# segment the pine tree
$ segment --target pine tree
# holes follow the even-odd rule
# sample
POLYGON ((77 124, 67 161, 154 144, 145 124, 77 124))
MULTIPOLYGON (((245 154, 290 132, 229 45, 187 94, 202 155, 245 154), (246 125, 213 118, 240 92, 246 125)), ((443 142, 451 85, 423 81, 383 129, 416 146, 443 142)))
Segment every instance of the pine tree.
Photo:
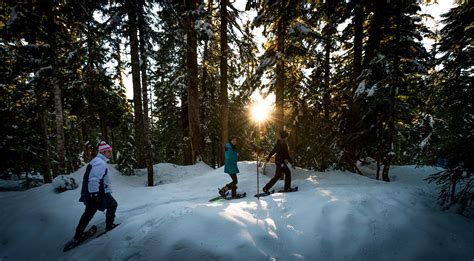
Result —
POLYGON ((202 160, 201 138, 199 104, 198 72, 197 57, 197 34, 195 28, 195 24, 198 13, 198 0, 185 0, 184 7, 186 11, 185 27, 186 35, 186 66, 188 71, 187 80, 187 84, 188 88, 187 93, 187 98, 189 129, 189 134, 191 142, 191 165, 198 161, 202 160))
POLYGON ((295 99, 301 95, 298 92, 303 75, 301 70, 304 62, 304 57, 306 50, 304 39, 308 40, 314 36, 306 23, 307 22, 303 15, 304 9, 308 6, 301 1, 284 1, 262 2, 264 1, 252 2, 248 1, 248 7, 253 7, 258 10, 258 14, 253 23, 254 26, 264 26, 263 34, 268 38, 268 42, 264 44, 265 52, 260 58, 259 66, 256 70, 251 82, 253 87, 275 93, 275 110, 272 116, 271 122, 275 125, 275 131, 277 132, 290 127, 289 123, 294 122, 290 117, 294 118, 299 108, 290 108, 290 104, 294 104, 295 99), (269 80, 269 84, 261 85, 259 82, 264 74, 269 80))
POLYGON ((369 19, 368 39, 365 48, 365 53, 362 72, 356 92, 356 101, 351 105, 356 107, 356 111, 366 113, 357 115, 356 126, 352 140, 359 144, 358 152, 359 156, 376 155, 375 159, 384 166, 382 173, 383 180, 389 181, 388 171, 390 166, 397 155, 398 133, 402 133, 407 126, 411 126, 412 121, 422 105, 416 102, 416 96, 411 95, 423 89, 424 83, 422 76, 427 74, 427 65, 428 55, 421 42, 421 35, 425 30, 416 14, 420 9, 418 2, 411 2, 383 4, 378 2, 366 7, 372 14, 369 19))
MULTIPOLYGON (((15 70, 6 70, 5 83, 12 87, 6 98, 10 101, 14 101, 24 85, 25 94, 33 94, 30 104, 38 113, 27 114, 20 105, 21 111, 9 105, 10 116, 21 115, 28 120, 23 128, 35 133, 22 134, 18 141, 29 141, 32 147, 19 153, 16 163, 28 170, 37 170, 43 172, 47 181, 50 166, 54 174, 75 170, 91 158, 96 151, 97 142, 104 138, 113 144, 113 134, 126 108, 126 101, 113 86, 112 78, 103 64, 107 61, 108 50, 106 47, 110 39, 107 37, 114 19, 109 19, 102 23, 96 20, 93 15, 98 9, 105 14, 104 2, 74 3, 67 5, 53 1, 45 5, 32 0, 19 3, 8 3, 5 7, 6 26, 2 28, 2 39, 5 43, 4 47, 9 49, 9 55, 2 55, 15 70), (50 116, 54 110, 63 112, 55 113, 59 120, 52 121, 50 116), (52 131, 52 125, 59 131, 52 131), (41 157, 31 157, 32 153, 41 157), (47 158, 60 159, 51 161, 47 158)), ((3 147, 7 153, 21 144, 16 141, 16 145, 3 147)))
POLYGON ((153 158, 150 137, 149 139, 150 125, 148 105, 148 60, 147 50, 149 48, 148 44, 149 30, 146 19, 145 14, 145 8, 146 8, 144 0, 140 0, 138 3, 138 23, 139 33, 140 37, 139 42, 141 69, 141 86, 143 102, 143 131, 144 151, 144 155, 147 169, 148 177, 148 186, 153 186, 154 184, 153 158))
POLYGON ((155 95, 153 115, 157 118, 151 138, 154 145, 154 151, 155 157, 161 161, 182 164, 191 161, 191 156, 186 156, 190 151, 189 147, 187 126, 188 126, 186 103, 186 99, 181 99, 186 92, 186 70, 184 64, 185 43, 184 30, 180 23, 182 18, 179 14, 183 13, 182 6, 175 2, 162 2, 157 14, 161 27, 160 32, 152 32, 152 41, 161 47, 155 52, 150 53, 150 57, 153 61, 153 72, 150 76, 151 85, 155 95))
POLYGON ((139 167, 145 167, 144 144, 144 135, 143 114, 142 93, 140 73, 139 51, 138 28, 137 21, 138 5, 137 0, 127 0, 126 4, 128 12, 128 30, 130 42, 130 47, 131 61, 134 102, 135 142, 137 163, 139 167))
POLYGON ((445 25, 441 31, 441 41, 439 47, 441 54, 440 63, 443 69, 438 72, 441 76, 441 82, 434 91, 435 95, 429 105, 435 107, 433 129, 433 138, 429 142, 433 148, 428 156, 446 160, 446 170, 431 177, 431 181, 436 181, 440 186, 440 195, 441 203, 450 206, 456 203, 461 204, 460 212, 472 205, 474 194, 474 166, 473 161, 474 139, 472 131, 474 124, 473 117, 474 113, 473 104, 474 92, 472 87, 473 81, 473 64, 474 50, 472 46, 474 28, 472 24, 472 18, 474 14, 474 5, 468 2, 464 2, 443 15, 445 25))
POLYGON ((306 83, 308 87, 304 94, 309 101, 305 101, 305 109, 300 118, 303 119, 307 117, 306 121, 313 126, 309 127, 314 131, 310 137, 306 137, 300 141, 303 144, 311 144, 311 156, 305 156, 314 161, 310 166, 321 170, 327 169, 330 165, 336 161, 338 152, 335 146, 337 138, 336 133, 337 122, 340 115, 340 97, 342 93, 339 91, 341 83, 345 76, 338 73, 342 64, 347 64, 342 56, 336 53, 337 48, 341 46, 341 38, 340 34, 337 30, 337 26, 343 23, 347 18, 347 7, 343 2, 323 2, 317 3, 308 10, 309 23, 315 32, 321 32, 321 34, 317 34, 312 43, 312 47, 308 52, 313 60, 305 66, 312 71, 310 77, 306 83), (308 110, 308 107, 314 109, 314 111, 308 110))
POLYGON ((227 9, 229 4, 228 0, 223 0, 220 4, 220 51, 221 55, 220 60, 220 86, 219 99, 221 119, 221 136, 220 138, 221 142, 219 147, 218 154, 220 155, 219 160, 219 166, 224 165, 224 158, 223 160, 224 151, 223 149, 229 137, 229 109, 228 86, 228 59, 229 55, 228 36, 228 23, 229 17, 227 9))

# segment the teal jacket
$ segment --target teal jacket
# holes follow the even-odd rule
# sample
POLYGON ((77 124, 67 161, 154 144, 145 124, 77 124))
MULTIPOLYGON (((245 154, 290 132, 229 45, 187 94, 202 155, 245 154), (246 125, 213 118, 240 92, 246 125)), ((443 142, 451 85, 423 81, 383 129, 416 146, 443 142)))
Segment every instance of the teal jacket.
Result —
POLYGON ((238 156, 238 155, 237 151, 233 149, 231 144, 229 143, 228 142, 225 146, 225 163, 224 172, 228 174, 235 174, 239 173, 239 170, 237 166, 238 156))

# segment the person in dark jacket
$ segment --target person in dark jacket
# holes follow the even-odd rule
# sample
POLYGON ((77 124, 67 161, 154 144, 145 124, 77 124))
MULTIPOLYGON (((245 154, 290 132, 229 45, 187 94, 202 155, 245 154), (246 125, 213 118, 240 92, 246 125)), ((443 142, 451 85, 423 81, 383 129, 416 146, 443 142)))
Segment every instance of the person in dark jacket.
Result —
POLYGON ((106 215, 106 231, 113 229, 116 225, 114 222, 115 214, 118 204, 111 194, 112 192, 110 175, 108 175, 108 167, 107 162, 112 156, 112 147, 103 141, 99 145, 98 149, 99 153, 97 155, 89 164, 84 175, 81 192, 81 197, 79 201, 85 204, 85 210, 81 217, 75 233, 74 240, 80 241, 82 239, 85 228, 98 210, 102 211, 107 210, 106 215))
POLYGON ((291 173, 288 167, 288 163, 293 164, 293 161, 289 155, 288 148, 286 141, 288 134, 286 131, 280 131, 277 138, 277 142, 272 150, 266 159, 267 163, 275 153, 275 159, 276 169, 274 177, 263 187, 263 191, 268 194, 270 193, 270 190, 277 181, 282 177, 284 172, 285 179, 284 177, 284 191, 291 191, 291 173))
POLYGON ((227 173, 231 177, 232 181, 219 190, 219 194, 223 197, 225 197, 227 191, 231 189, 232 198, 238 198, 242 195, 237 194, 237 186, 238 182, 237 175, 239 171, 237 164, 238 158, 238 154, 236 145, 237 143, 237 137, 234 136, 229 139, 229 142, 225 146, 225 154, 224 152, 225 159, 225 163, 224 172, 227 173))

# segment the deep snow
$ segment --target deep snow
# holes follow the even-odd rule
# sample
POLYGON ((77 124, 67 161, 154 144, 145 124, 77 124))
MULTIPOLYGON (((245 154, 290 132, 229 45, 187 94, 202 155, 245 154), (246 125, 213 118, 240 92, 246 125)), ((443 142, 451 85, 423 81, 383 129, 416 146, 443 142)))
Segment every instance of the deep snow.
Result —
MULTIPOLYGON (((393 167, 391 171, 392 182, 387 183, 351 173, 338 171, 316 172, 293 168, 293 185, 300 187, 297 193, 275 194, 258 200, 252 196, 256 193, 256 162, 239 162, 239 190, 248 192, 247 198, 229 201, 207 202, 217 194, 217 188, 230 181, 223 168, 215 170, 203 164, 191 166, 179 166, 171 164, 155 164, 155 179, 159 185, 146 188, 146 171, 139 171, 137 176, 122 176, 114 167, 110 166, 114 196, 119 204, 116 221, 122 224, 101 238, 95 239, 66 253, 61 252, 64 245, 71 238, 84 207, 78 200, 81 188, 57 194, 51 184, 21 192, 0 192, 0 260, 285 260, 474 260, 474 221, 441 209, 436 204, 437 193, 433 185, 426 183, 423 179, 437 170, 431 167, 417 168, 410 166, 393 167)), ((99 211, 90 224, 99 224, 99 232, 103 229, 105 216, 99 211)), ((71 175, 81 184, 84 167, 71 175)), ((273 176, 274 167, 270 165, 265 169, 268 176, 273 176)), ((268 181, 268 177, 260 175, 260 186, 268 181)), ((274 188, 282 188, 281 180, 274 188)))

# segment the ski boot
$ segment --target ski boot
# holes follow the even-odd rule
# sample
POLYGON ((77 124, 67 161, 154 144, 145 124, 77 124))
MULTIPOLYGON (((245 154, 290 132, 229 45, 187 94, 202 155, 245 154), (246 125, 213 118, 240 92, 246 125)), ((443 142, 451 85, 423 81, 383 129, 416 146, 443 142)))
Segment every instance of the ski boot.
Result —
POLYGON ((272 194, 271 193, 268 188, 265 187, 261 190, 264 190, 262 191, 268 195, 272 194))
POLYGON ((218 192, 221 197, 224 198, 226 197, 226 193, 229 189, 227 185, 222 188, 220 189, 219 190, 218 192))

